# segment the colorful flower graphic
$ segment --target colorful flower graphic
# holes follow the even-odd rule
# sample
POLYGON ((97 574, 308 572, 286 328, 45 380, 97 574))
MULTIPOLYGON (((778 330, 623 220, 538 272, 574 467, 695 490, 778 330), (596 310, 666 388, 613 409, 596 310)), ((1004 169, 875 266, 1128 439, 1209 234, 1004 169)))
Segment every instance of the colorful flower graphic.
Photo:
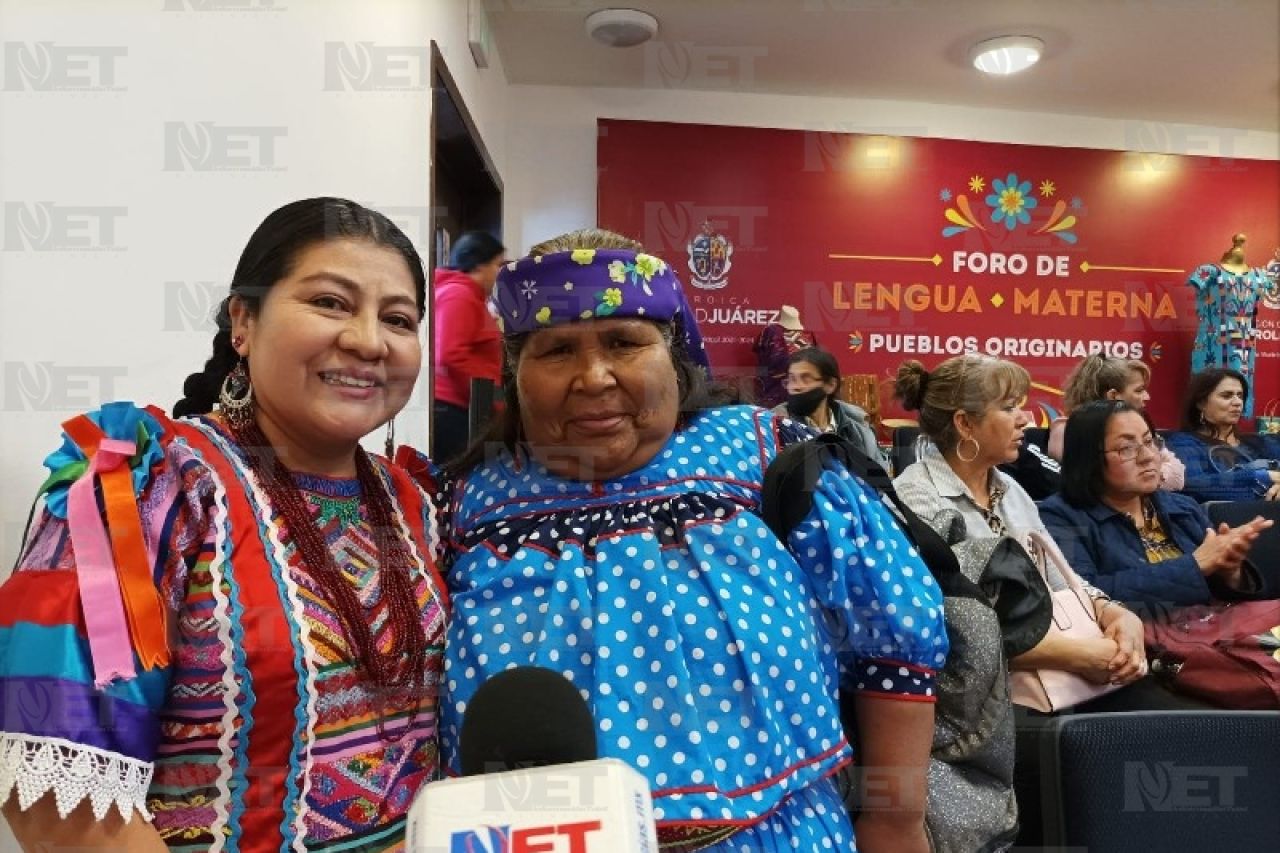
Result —
POLYGON ((1016 174, 1011 172, 1004 181, 997 179, 992 182, 993 192, 986 197, 985 203, 992 208, 991 220, 996 223, 1003 222, 1007 230, 1013 231, 1019 224, 1028 224, 1030 220, 1029 210, 1035 208, 1039 202, 1031 195, 1031 184, 1028 180, 1020 182, 1016 174))
MULTIPOLYGON (((1035 227, 1034 234, 1051 234, 1066 243, 1075 244, 1079 237, 1072 231, 1078 219, 1067 211, 1082 209, 1083 203, 1079 196, 1072 197, 1069 205, 1066 197, 1057 198, 1060 191, 1056 181, 1047 178, 1021 180, 1016 172, 1009 172, 1005 177, 991 179, 991 192, 983 197, 989 216, 979 216, 981 208, 974 210, 965 193, 955 194, 948 188, 941 190, 938 197, 945 207, 943 214, 948 224, 941 229, 942 236, 947 238, 975 231, 991 233, 984 223, 988 220, 1010 231, 1031 224, 1033 214, 1051 208, 1042 222, 1035 227), (1034 197, 1033 186, 1040 198, 1034 197)), ((974 173, 967 181, 967 189, 980 194, 987 182, 983 176, 974 173)))
POLYGON ((583 265, 588 265, 593 261, 595 254, 595 249, 579 249, 572 251, 571 256, 572 260, 577 263, 583 265))
POLYGON ((617 288, 608 288, 594 294, 597 304, 594 310, 594 316, 608 316, 615 312, 618 307, 623 303, 623 295, 621 290, 617 288))
POLYGON ((609 276, 612 281, 619 283, 628 282, 633 285, 640 285, 646 294, 652 295, 652 291, 649 285, 654 276, 666 269, 666 263, 655 256, 640 253, 635 256, 635 262, 627 262, 619 260, 612 261, 609 265, 608 270, 609 276))
POLYGON ((665 269, 665 262, 654 256, 643 253, 637 253, 635 261, 635 269, 642 275, 646 282, 651 280, 653 276, 665 269))

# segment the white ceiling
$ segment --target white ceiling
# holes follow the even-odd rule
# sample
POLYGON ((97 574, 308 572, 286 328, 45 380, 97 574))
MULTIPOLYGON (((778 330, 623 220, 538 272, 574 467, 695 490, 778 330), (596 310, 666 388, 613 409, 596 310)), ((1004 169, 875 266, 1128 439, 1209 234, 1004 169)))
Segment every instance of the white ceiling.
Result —
POLYGON ((485 7, 509 82, 517 84, 716 90, 902 100, 1280 131, 1280 0, 616 0, 471 0, 485 7), (973 42, 1001 33, 1039 36, 1047 46, 1041 63, 1025 73, 993 79, 972 70, 966 55, 973 42), (584 20, 590 12, 611 6, 637 8, 657 16, 661 26, 656 40, 625 50, 600 46, 585 36, 584 20))

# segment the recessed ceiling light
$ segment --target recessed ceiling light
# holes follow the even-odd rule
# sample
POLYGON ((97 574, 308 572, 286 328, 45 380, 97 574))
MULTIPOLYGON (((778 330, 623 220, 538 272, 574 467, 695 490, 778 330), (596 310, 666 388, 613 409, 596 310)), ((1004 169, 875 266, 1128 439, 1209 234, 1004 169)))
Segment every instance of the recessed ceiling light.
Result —
POLYGON ((658 21, 654 16, 642 11, 627 9, 602 9, 591 14, 585 19, 586 30, 589 36, 600 43, 613 47, 630 47, 646 42, 656 34, 658 29, 658 21))
POLYGON ((987 74, 1008 75, 1022 71, 1034 65, 1041 57, 1044 47, 1044 41, 1030 36, 1001 36, 978 42, 970 51, 970 58, 975 68, 987 74))

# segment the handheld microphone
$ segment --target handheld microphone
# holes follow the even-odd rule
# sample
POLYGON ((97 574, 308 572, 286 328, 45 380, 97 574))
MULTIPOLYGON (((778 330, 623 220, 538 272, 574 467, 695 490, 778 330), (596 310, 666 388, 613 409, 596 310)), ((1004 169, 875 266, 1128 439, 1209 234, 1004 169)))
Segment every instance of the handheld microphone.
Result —
POLYGON ((594 719, 584 700, 570 681, 557 672, 540 667, 526 666, 507 670, 486 680, 477 690, 467 706, 459 732, 459 753, 462 776, 588 761, 598 758, 594 719))
POLYGON ((597 758, 595 723, 578 690, 557 672, 537 667, 518 667, 490 678, 477 690, 464 713, 459 738, 462 777, 428 784, 421 790, 408 815, 407 853, 659 853, 648 781, 623 761, 597 758))

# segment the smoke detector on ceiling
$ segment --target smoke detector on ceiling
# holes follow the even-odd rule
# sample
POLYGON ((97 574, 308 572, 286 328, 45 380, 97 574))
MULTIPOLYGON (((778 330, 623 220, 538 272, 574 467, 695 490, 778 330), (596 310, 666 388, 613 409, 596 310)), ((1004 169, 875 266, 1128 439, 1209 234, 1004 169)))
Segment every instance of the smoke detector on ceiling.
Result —
POLYGON ((658 21, 654 16, 642 11, 627 9, 603 9, 590 14, 585 20, 586 30, 591 38, 605 45, 613 47, 629 47, 641 44, 652 38, 658 31, 658 21))

